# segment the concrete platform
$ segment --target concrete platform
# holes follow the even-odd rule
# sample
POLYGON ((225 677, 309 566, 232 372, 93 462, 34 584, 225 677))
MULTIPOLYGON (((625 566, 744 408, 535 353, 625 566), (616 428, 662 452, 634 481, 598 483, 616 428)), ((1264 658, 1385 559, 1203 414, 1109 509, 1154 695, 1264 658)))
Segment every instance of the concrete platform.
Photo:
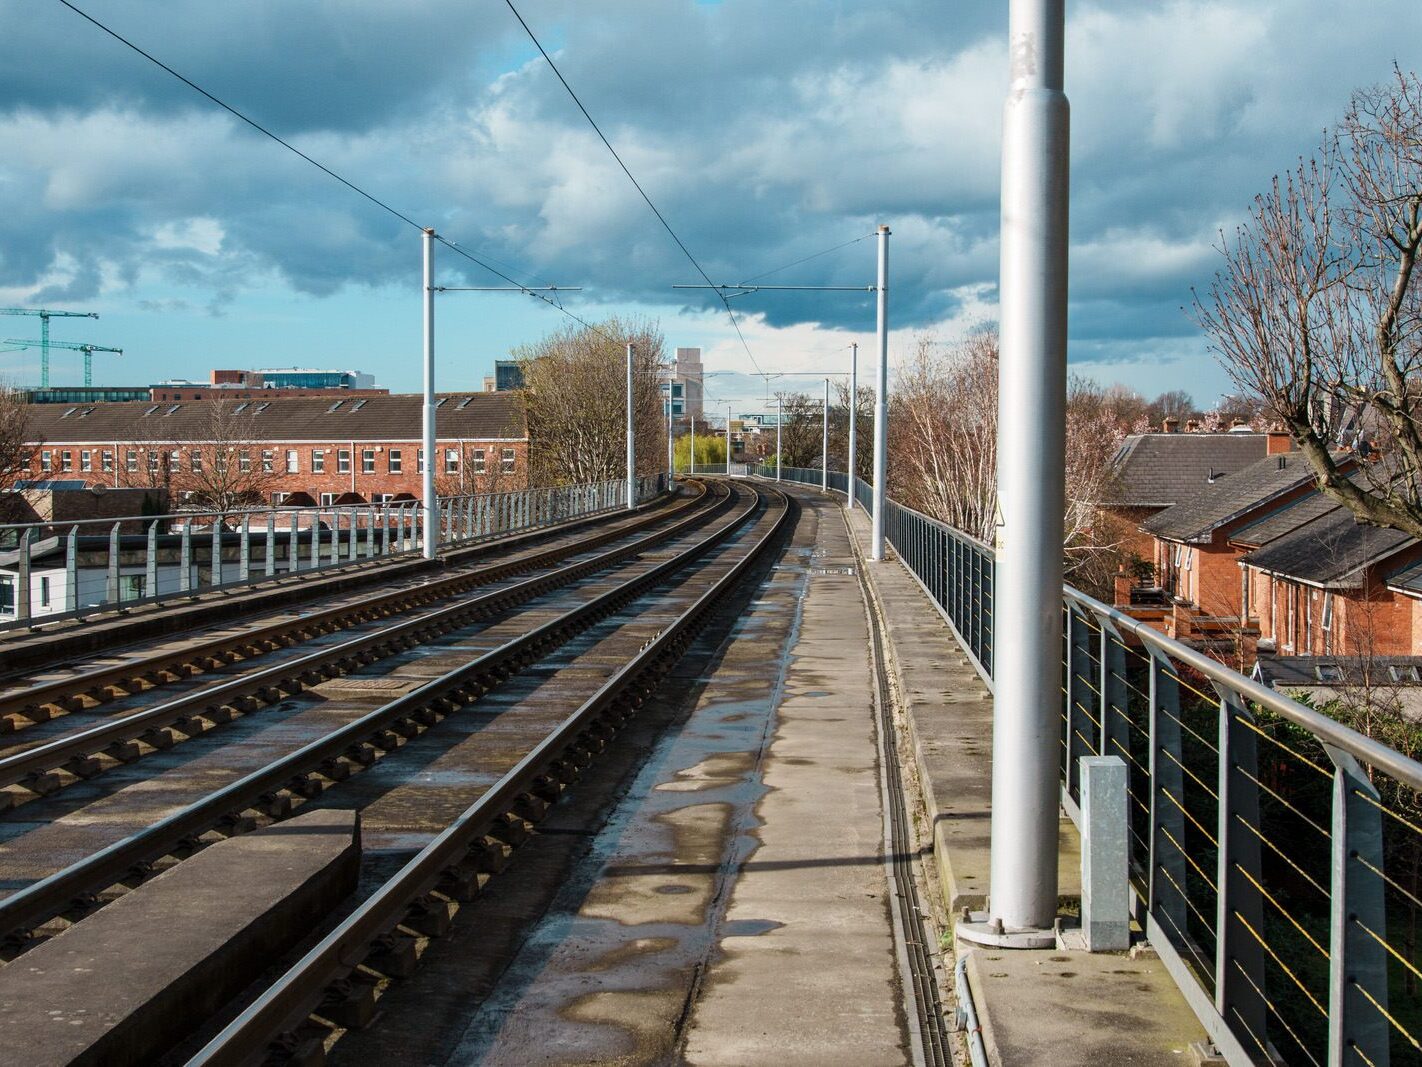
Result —
POLYGON ((247 835, 214 844, 28 952, 0 971, 0 1063, 45 1067, 98 1063, 108 1067, 151 1064, 256 978, 355 888, 360 856, 359 832, 354 812, 313 812, 247 835))
MULTIPOLYGON (((969 952, 967 971, 990 1060, 997 1065, 1051 1064, 1055 1067, 1099 1067, 1192 1062, 1189 1045, 1205 1039, 1204 1031, 1160 962, 1147 951, 1139 958, 1107 953, 985 950, 958 943, 959 952, 969 952)), ((910 734, 916 777, 932 837, 945 905, 953 916, 964 906, 980 909, 989 893, 992 695, 929 598, 902 565, 891 558, 865 568, 883 616, 896 695, 910 734)), ((1066 906, 1080 898, 1080 839, 1070 820, 1062 816, 1059 883, 1066 906)), ((869 522, 861 508, 847 515, 860 550, 867 555, 869 522)))

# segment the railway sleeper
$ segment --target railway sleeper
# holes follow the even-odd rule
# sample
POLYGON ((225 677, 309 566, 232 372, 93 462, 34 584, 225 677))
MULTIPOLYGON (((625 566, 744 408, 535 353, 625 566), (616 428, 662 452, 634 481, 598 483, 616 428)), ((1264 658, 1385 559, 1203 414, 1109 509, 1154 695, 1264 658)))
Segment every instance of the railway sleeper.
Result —
POLYGON ((481 872, 478 860, 469 855, 465 859, 446 869, 442 874, 437 885, 439 892, 460 903, 467 903, 477 898, 489 876, 481 872))
POLYGON ((511 812, 505 812, 494 820, 488 832, 488 836, 513 848, 526 841, 532 832, 530 824, 523 819, 511 812))
POLYGON ((391 979, 408 977, 414 973, 419 959, 418 940, 414 937, 395 931, 376 939, 363 961, 361 967, 391 979))
POLYGON ((96 776, 105 769, 104 764, 98 757, 90 756, 76 756, 63 763, 62 769, 80 779, 86 779, 96 776))
POLYGON ((378 988, 375 981, 357 971, 347 978, 338 981, 328 988, 315 1012, 317 1016, 326 1019, 344 1029, 364 1029, 374 1020, 377 1008, 378 988))
POLYGON ((457 906, 454 901, 436 893, 429 893, 413 902, 399 925, 425 937, 436 938, 445 936, 450 929, 457 906))

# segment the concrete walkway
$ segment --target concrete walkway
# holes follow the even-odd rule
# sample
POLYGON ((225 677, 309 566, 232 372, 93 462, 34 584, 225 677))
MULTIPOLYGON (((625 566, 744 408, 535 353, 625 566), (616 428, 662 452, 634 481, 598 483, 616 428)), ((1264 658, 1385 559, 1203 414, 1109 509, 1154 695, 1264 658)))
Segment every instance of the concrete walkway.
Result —
MULTIPOLYGON (((1051 1063, 1052 1067, 1106 1067, 1195 1062, 1189 1047, 1207 1036, 1163 966, 1148 949, 1135 955, 1053 951, 1002 951, 977 949, 960 942, 957 950, 969 953, 967 971, 991 1062, 1006 1067, 1051 1063)), ((934 856, 946 906, 955 917, 963 907, 982 908, 988 893, 991 808, 992 696, 933 603, 907 570, 893 558, 867 567, 867 576, 881 610, 897 701, 908 731, 925 818, 932 829, 934 856)), ((1065 815, 1061 821, 1060 893, 1068 901, 1081 896, 1079 837, 1065 815)), ((870 523, 858 507, 848 516, 854 536, 867 556, 870 523)))

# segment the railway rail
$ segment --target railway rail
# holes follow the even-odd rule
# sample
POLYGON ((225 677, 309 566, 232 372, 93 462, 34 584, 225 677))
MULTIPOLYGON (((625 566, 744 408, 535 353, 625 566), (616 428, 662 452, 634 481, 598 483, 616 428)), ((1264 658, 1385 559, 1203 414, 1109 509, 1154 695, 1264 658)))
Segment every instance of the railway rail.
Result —
MULTIPOLYGON (((221 659, 262 647, 273 629, 294 641, 432 602, 454 600, 446 606, 397 620, 362 634, 264 667, 258 666, 149 707, 0 756, 0 788, 19 786, 0 793, 0 802, 15 806, 209 731, 336 676, 373 663, 482 618, 488 618, 634 556, 713 518, 731 501, 723 487, 716 488, 717 501, 701 508, 704 493, 668 512, 658 512, 577 540, 566 541, 426 584, 411 592, 388 591, 318 613, 311 629, 285 622, 264 624, 238 634, 220 634, 200 643, 197 657, 221 659), (495 587, 473 597, 459 597, 460 593, 488 584, 495 587), (535 574, 509 584, 494 584, 533 570, 535 574), (615 546, 592 556, 588 551, 608 544, 615 546), (629 541, 627 537, 651 527, 653 531, 629 541)), ((157 669, 152 662, 168 662, 175 653, 139 658, 132 668, 114 667, 96 674, 101 679, 137 671, 150 678, 157 669)), ((65 683, 71 692, 84 682, 66 679, 11 698, 14 704, 57 699, 53 691, 65 683)))
MULTIPOLYGON (((505 620, 498 643, 370 710, 0 900, 0 931, 11 957, 215 840, 317 805, 341 787, 453 716, 483 707, 501 719, 508 711, 487 707, 490 694, 539 671, 565 672, 572 680, 559 691, 569 703, 547 730, 529 716, 519 751, 488 764, 496 778, 455 818, 428 839, 400 870, 374 887, 332 931, 270 985, 197 1055, 195 1063, 239 1063, 308 1058, 350 1026, 367 1022, 380 991, 419 955, 401 949, 454 913, 604 745, 687 648, 714 608, 782 538, 793 512, 789 499, 771 488, 724 487, 653 532, 611 549, 333 646, 179 698, 124 720, 133 729, 157 729, 159 720, 179 721, 248 690, 357 660, 384 642, 391 647, 425 641, 434 616, 447 614, 451 626, 531 601, 581 577, 592 579, 591 595, 505 620), (577 671, 558 664, 582 640, 619 661, 615 668, 577 671), (271 670, 288 678, 257 678, 271 670)), ((123 736, 117 721, 23 754, 32 770, 54 761, 92 758, 85 751, 123 736)), ((22 765, 5 759, 0 764, 10 781, 22 765)), ((24 847, 23 834, 6 847, 24 847)))

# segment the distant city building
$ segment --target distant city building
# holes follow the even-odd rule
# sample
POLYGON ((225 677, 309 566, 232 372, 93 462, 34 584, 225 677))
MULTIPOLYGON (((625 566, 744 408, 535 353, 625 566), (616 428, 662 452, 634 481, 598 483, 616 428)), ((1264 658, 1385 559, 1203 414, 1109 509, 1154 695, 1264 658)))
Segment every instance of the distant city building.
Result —
POLYGON ((673 416, 703 417, 703 369, 701 359, 701 349, 697 347, 677 347, 673 366, 663 371, 661 387, 665 403, 669 402, 673 416))
POLYGON ((374 375, 352 370, 335 370, 308 368, 270 368, 247 371, 243 370, 214 369, 211 373, 211 384, 219 386, 240 386, 249 388, 296 389, 360 389, 367 390, 376 388, 374 375))
POLYGON ((25 401, 32 404, 72 404, 106 402, 137 401, 150 399, 151 388, 146 386, 121 387, 117 386, 63 386, 59 387, 23 389, 21 393, 25 401))
POLYGON ((515 360, 495 360, 495 390, 501 392, 523 389, 525 383, 523 367, 521 361, 515 360))

